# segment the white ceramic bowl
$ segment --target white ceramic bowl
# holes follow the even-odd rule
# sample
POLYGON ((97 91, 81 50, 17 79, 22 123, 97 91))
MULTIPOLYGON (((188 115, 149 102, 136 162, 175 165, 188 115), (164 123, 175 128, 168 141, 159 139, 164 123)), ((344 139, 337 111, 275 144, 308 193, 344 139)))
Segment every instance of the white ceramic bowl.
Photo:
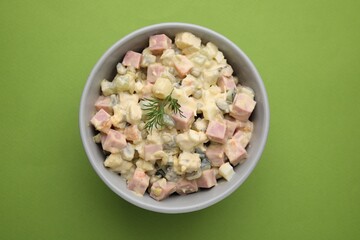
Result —
POLYGON ((89 160, 96 172, 109 188, 125 200, 139 207, 153 211, 167 213, 178 213, 189 212, 203 209, 218 202, 226 197, 236 190, 247 178, 253 170, 258 162, 265 146, 269 128, 269 107, 267 95, 264 85, 260 76, 253 64, 243 51, 238 48, 234 43, 218 33, 206 28, 197 25, 181 23, 162 23, 142 28, 129 34, 117 42, 106 51, 92 70, 89 76, 82 94, 79 116, 79 126, 83 145, 89 160), (218 185, 208 190, 202 190, 198 192, 184 196, 172 196, 160 202, 154 200, 147 194, 143 197, 137 196, 127 189, 125 181, 118 175, 105 168, 103 164, 105 157, 99 145, 93 143, 93 137, 95 133, 94 129, 90 126, 89 121, 94 113, 94 104, 100 93, 100 81, 105 78, 110 80, 115 76, 116 70, 116 65, 123 57, 128 50, 140 51, 148 45, 148 40, 151 35, 163 33, 167 35, 173 39, 175 34, 183 31, 187 31, 192 33, 201 38, 203 43, 211 41, 223 52, 225 57, 233 68, 235 74, 239 77, 241 84, 251 87, 255 92, 256 107, 252 115, 251 119, 254 123, 254 130, 252 138, 247 149, 248 153, 248 159, 241 165, 235 167, 235 175, 228 183, 224 180, 218 182, 218 185))

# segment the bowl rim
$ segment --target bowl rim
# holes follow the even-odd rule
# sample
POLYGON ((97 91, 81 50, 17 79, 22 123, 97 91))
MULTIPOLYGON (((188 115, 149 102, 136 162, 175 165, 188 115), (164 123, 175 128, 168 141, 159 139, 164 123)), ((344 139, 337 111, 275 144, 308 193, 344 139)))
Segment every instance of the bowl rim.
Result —
POLYGON ((255 66, 248 56, 235 44, 223 35, 209 28, 194 24, 178 22, 166 22, 164 23, 159 23, 146 26, 131 32, 118 40, 107 49, 93 67, 87 79, 81 96, 79 114, 79 126, 82 143, 88 159, 93 168, 97 174, 110 189, 125 200, 132 204, 144 209, 156 212, 165 213, 183 213, 197 211, 208 207, 220 201, 228 196, 236 190, 249 176, 257 165, 264 150, 268 136, 270 123, 270 110, 268 97, 263 80, 260 75, 255 66), (150 31, 170 27, 182 27, 186 28, 199 30, 214 35, 222 41, 225 42, 238 51, 237 54, 240 54, 242 58, 244 58, 258 82, 260 90, 263 96, 264 114, 263 136, 257 144, 257 149, 256 154, 252 157, 253 165, 252 163, 239 180, 228 188, 220 195, 200 203, 196 202, 190 206, 173 208, 164 206, 154 205, 141 201, 141 198, 131 196, 131 193, 126 193, 119 190, 104 174, 95 164, 94 156, 91 154, 91 150, 89 144, 86 144, 86 138, 85 134, 88 124, 84 124, 87 120, 84 119, 85 103, 86 95, 89 89, 92 84, 91 80, 110 54, 121 45, 134 37, 150 31))

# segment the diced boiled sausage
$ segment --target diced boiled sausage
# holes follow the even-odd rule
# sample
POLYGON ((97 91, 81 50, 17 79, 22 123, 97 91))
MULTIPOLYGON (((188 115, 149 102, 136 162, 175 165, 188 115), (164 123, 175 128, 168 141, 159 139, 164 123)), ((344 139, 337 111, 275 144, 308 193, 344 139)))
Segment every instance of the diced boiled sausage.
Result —
POLYGON ((237 139, 244 148, 247 146, 250 140, 252 133, 250 132, 245 132, 241 130, 238 130, 233 136, 234 139, 237 139))
POLYGON ((235 96, 235 97, 231 111, 230 110, 230 115, 235 118, 241 121, 247 121, 255 107, 256 103, 249 95, 242 93, 240 93, 235 96))
POLYGON ((105 96, 101 95, 96 101, 95 103, 95 107, 98 112, 101 109, 105 110, 105 111, 111 115, 112 113, 113 115, 112 101, 110 96, 105 96))
POLYGON ((156 55, 160 54, 165 50, 171 48, 172 42, 172 40, 164 34, 160 34, 156 35, 150 36, 149 41, 149 49, 152 53, 156 55))
POLYGON ((125 127, 124 132, 124 136, 125 134, 126 140, 127 140, 135 142, 141 140, 141 134, 140 130, 139 130, 137 125, 130 125, 132 126, 125 127))
POLYGON ((203 170, 201 177, 197 179, 197 183, 198 187, 203 188, 210 188, 216 185, 217 183, 216 177, 216 173, 214 169, 203 170))
POLYGON ((104 109, 100 109, 92 118, 90 122, 93 124, 96 129, 102 132, 106 133, 110 130, 111 126, 111 117, 104 109))
POLYGON ((166 72, 165 71, 165 67, 162 65, 158 63, 156 63, 149 65, 149 67, 147 69, 147 81, 150 83, 156 83, 154 82, 158 79, 157 78, 161 77, 162 73, 166 72))
POLYGON ((237 139, 233 138, 229 140, 228 140, 226 144, 225 145, 225 153, 229 160, 232 165, 234 166, 238 164, 243 162, 246 158, 247 156, 247 152, 243 146, 242 146, 240 141, 237 139))
POLYGON ((225 122, 226 120, 226 131, 225 135, 226 139, 228 139, 232 137, 239 124, 235 119, 233 120, 226 119, 225 122))
POLYGON ((198 190, 198 188, 196 180, 189 180, 182 178, 176 184, 176 192, 181 195, 187 194, 191 193, 199 191, 198 190))
POLYGON ((217 84, 220 88, 222 92, 235 88, 236 88, 236 85, 234 80, 232 76, 231 77, 227 77, 222 75, 222 76, 219 77, 217 81, 217 84))
POLYGON ((108 132, 106 137, 102 145, 103 149, 109 152, 113 153, 117 153, 121 152, 122 149, 126 147, 127 144, 125 136, 120 132, 116 130, 110 129, 108 132))
POLYGON ((153 183, 150 189, 150 196, 156 200, 158 201, 162 200, 166 198, 170 195, 176 191, 176 183, 167 181, 165 180, 167 179, 163 178, 153 183))
POLYGON ((190 72, 190 71, 193 67, 193 63, 185 56, 181 55, 176 55, 175 57, 174 64, 177 71, 181 77, 183 77, 190 72))
POLYGON ((223 164, 225 159, 224 150, 224 146, 221 144, 210 144, 206 150, 206 152, 205 153, 210 162, 212 166, 218 167, 222 165, 223 164))
POLYGON ((129 180, 127 185, 128 189, 138 194, 143 195, 144 195, 145 192, 149 185, 149 182, 150 178, 142 169, 138 168, 136 168, 134 172, 134 173, 133 177, 129 180))
POLYGON ((227 124, 216 121, 210 121, 206 131, 206 134, 210 140, 219 143, 224 143, 226 139, 225 140, 226 129, 226 125, 227 124))
POLYGON ((122 64, 125 66, 131 66, 137 69, 141 68, 140 67, 140 64, 142 56, 142 54, 132 51, 128 51, 125 55, 124 60, 123 58, 122 64))
POLYGON ((182 111, 182 115, 184 116, 181 116, 179 112, 177 114, 173 114, 172 117, 175 122, 175 127, 176 129, 185 131, 189 129, 194 120, 194 115, 193 111, 188 108, 182 106, 180 109, 182 111))

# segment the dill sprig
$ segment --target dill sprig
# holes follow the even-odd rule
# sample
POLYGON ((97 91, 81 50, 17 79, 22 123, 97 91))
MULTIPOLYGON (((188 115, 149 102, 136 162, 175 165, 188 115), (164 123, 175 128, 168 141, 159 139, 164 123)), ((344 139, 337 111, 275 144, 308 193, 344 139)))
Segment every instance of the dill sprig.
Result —
POLYGON ((147 111, 146 116, 147 121, 145 125, 145 129, 147 129, 150 133, 154 127, 155 128, 159 129, 165 125, 164 118, 165 112, 165 108, 168 107, 172 112, 176 114, 177 114, 178 112, 181 117, 185 117, 182 112, 180 108, 181 108, 181 105, 179 104, 177 99, 171 97, 172 93, 172 92, 164 99, 150 98, 145 98, 146 103, 142 106, 142 110, 147 111))

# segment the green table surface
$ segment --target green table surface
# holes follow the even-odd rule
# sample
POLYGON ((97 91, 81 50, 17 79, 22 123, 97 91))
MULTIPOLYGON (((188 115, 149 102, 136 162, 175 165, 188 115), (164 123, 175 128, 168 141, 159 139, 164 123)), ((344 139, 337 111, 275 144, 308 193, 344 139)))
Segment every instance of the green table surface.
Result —
POLYGON ((360 99, 360 1, 351 0, 335 1, 309 1, 262 0, 180 1, 81 1, 77 0, 51 1, 0 1, 0 102, 3 106, 1 111, 0 224, 0 239, 170 239, 308 239, 360 239, 360 99), (219 32, 230 39, 246 52, 257 67, 267 88, 271 110, 270 130, 266 147, 259 163, 252 174, 239 189, 223 201, 198 212, 171 215, 152 212, 136 207, 117 196, 100 179, 90 165, 82 146, 78 126, 78 113, 81 94, 90 71, 102 54, 115 42, 132 31, 151 24, 174 21, 199 24, 219 32))

